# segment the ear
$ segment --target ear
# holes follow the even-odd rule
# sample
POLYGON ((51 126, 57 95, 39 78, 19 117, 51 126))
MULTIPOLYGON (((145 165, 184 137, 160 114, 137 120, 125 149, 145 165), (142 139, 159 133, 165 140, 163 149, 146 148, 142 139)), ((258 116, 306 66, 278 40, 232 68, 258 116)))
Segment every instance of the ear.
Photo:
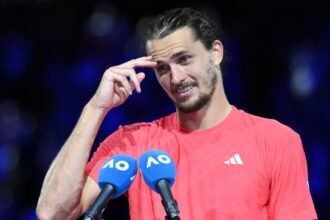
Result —
POLYGON ((213 43, 213 59, 215 63, 215 65, 220 65, 221 61, 222 63, 223 57, 223 46, 221 42, 222 41, 216 40, 213 43))

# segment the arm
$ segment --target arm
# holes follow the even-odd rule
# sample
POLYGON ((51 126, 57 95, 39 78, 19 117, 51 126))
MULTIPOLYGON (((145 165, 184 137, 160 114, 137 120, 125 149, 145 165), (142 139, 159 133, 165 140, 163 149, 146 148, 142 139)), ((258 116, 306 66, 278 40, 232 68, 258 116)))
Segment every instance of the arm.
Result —
POLYGON ((96 135, 106 115, 111 109, 124 103, 134 90, 141 92, 140 84, 145 77, 144 73, 140 73, 136 74, 134 68, 137 67, 153 67, 157 64, 151 60, 151 57, 143 57, 129 61, 121 65, 109 68, 104 74, 96 93, 84 108, 80 117, 74 129, 54 160, 49 169, 44 180, 37 206, 37 214, 40 219, 76 219, 92 202, 100 191, 96 183, 91 178, 84 176, 84 169, 86 164, 96 135))

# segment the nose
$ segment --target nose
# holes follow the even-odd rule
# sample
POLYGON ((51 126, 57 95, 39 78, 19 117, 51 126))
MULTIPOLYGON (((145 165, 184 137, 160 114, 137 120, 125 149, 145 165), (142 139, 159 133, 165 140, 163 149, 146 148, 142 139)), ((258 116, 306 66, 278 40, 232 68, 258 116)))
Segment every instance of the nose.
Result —
POLYGON ((185 77, 184 70, 183 72, 182 68, 175 65, 172 65, 171 68, 171 83, 175 85, 179 84, 184 81, 185 77))

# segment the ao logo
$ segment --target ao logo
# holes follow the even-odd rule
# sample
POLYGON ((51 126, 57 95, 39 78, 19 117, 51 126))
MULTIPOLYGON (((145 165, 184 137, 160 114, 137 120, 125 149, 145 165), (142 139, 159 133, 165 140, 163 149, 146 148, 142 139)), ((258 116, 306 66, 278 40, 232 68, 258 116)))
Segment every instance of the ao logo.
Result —
POLYGON ((167 155, 161 154, 159 155, 158 155, 156 159, 154 158, 155 157, 149 156, 147 160, 147 164, 146 168, 148 168, 152 166, 153 165, 159 165, 160 163, 164 164, 168 164, 171 163, 171 159, 167 155))
POLYGON ((102 168, 103 169, 108 167, 109 168, 114 168, 114 166, 117 170, 121 171, 125 171, 129 169, 129 165, 128 162, 124 161, 125 160, 120 160, 116 162, 114 162, 114 159, 111 159, 110 161, 105 164, 102 168))

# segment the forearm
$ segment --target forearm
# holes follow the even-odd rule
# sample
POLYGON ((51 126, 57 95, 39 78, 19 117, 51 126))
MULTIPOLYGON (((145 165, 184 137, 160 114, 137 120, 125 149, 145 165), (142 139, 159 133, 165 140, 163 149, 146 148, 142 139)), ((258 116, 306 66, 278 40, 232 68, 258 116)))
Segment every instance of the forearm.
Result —
POLYGON ((38 202, 37 212, 40 219, 66 219, 75 218, 81 213, 80 203, 81 193, 85 182, 84 173, 84 168, 86 164, 96 135, 107 111, 96 107, 89 103, 85 107, 76 126, 51 165, 46 175, 38 202))
POLYGON ((84 168, 87 162, 95 137, 104 118, 109 110, 124 103, 134 90, 141 92, 140 84, 146 76, 143 72, 136 74, 134 68, 139 67, 155 67, 157 63, 153 61, 151 56, 134 59, 117 66, 108 68, 103 75, 97 91, 91 100, 85 107, 76 126, 68 139, 56 157, 46 175, 42 188, 37 207, 37 212, 39 219, 75 219, 81 212, 81 202, 86 206, 89 200, 96 194, 95 187, 90 191, 84 193, 84 199, 81 201, 83 188, 85 187, 84 168))

